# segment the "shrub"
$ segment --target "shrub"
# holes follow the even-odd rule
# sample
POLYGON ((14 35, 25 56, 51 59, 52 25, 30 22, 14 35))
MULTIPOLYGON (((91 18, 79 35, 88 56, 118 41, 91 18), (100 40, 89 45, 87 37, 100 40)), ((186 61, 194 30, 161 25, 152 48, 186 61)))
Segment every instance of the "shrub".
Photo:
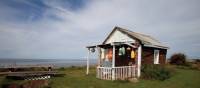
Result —
POLYGON ((151 64, 153 65, 143 65, 141 70, 142 74, 142 78, 147 79, 164 80, 170 78, 171 75, 170 70, 165 67, 161 65, 155 65, 151 64))
POLYGON ((61 67, 57 70, 64 71, 66 69, 63 67, 61 67))
POLYGON ((200 59, 195 59, 195 63, 198 64, 200 64, 200 59))
POLYGON ((170 64, 177 65, 186 65, 186 55, 182 53, 177 53, 173 54, 170 58, 170 64))
POLYGON ((191 65, 191 68, 196 70, 200 70, 200 59, 195 59, 194 63, 191 65))
POLYGON ((2 87, 3 88, 20 88, 19 85, 14 83, 15 84, 3 84, 0 88, 2 87))

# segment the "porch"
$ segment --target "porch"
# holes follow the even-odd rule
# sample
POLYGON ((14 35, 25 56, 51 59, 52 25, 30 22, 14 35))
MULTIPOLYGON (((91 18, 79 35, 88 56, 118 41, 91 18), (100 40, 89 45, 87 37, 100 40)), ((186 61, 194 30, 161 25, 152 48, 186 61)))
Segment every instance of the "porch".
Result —
POLYGON ((96 51, 97 51, 98 57, 98 62, 96 70, 97 74, 96 77, 100 79, 109 80, 121 80, 130 78, 139 77, 140 75, 141 57, 141 45, 136 44, 128 42, 114 42, 112 43, 87 47, 89 51, 88 54, 87 65, 87 69, 86 74, 89 74, 89 58, 90 54, 96 51), (133 58, 131 52, 135 53, 133 58), (125 54, 124 52, 125 52, 127 53, 125 54), (124 51, 122 50, 126 50, 124 51), (129 52, 131 53, 128 53, 129 52))
POLYGON ((97 78, 107 80, 121 80, 129 78, 133 78, 136 77, 136 71, 137 73, 136 68, 136 66, 123 66, 119 67, 97 67, 97 78))

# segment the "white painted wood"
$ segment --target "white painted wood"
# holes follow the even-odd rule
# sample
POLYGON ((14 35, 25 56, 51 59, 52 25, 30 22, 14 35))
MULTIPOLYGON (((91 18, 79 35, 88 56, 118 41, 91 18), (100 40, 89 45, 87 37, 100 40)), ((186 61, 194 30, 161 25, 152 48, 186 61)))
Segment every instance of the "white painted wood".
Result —
POLYGON ((135 43, 135 40, 131 38, 127 35, 117 30, 115 31, 114 32, 110 37, 105 43, 107 44, 115 42, 130 42, 135 43))
POLYGON ((154 50, 154 64, 159 64, 159 50, 154 50))
POLYGON ((97 76, 98 74, 97 78, 102 79, 108 80, 112 80, 123 79, 136 77, 135 73, 136 75, 136 66, 122 66, 120 67, 113 67, 115 68, 111 67, 97 67, 97 72, 98 70, 97 74, 98 72, 97 76), (115 77, 115 79, 113 79, 113 75, 115 77), (113 70, 115 73, 113 74, 113 70))
POLYGON ((88 48, 88 52, 87 61, 87 66, 86 75, 90 74, 89 73, 89 60, 90 52, 90 48, 88 48))
POLYGON ((130 67, 128 69, 128 77, 132 77, 131 76, 132 71, 130 67))
POLYGON ((142 52, 142 48, 141 44, 138 48, 138 52, 137 65, 137 77, 140 77, 141 73, 141 64, 142 52))
POLYGON ((137 48, 137 46, 133 45, 130 43, 126 42, 125 44, 132 47, 133 48, 137 48))
POLYGON ((97 48, 98 53, 97 51, 98 57, 98 66, 100 66, 101 62, 101 53, 100 49, 102 48, 98 47, 97 48))
POLYGON ((136 71, 135 68, 132 68, 133 73, 133 77, 137 76, 136 75, 136 71))
MULTIPOLYGON (((116 67, 115 66, 115 45, 113 45, 113 52, 112 56, 113 54, 112 59, 112 68, 116 67)), ((115 80, 115 70, 112 70, 112 80, 115 80)))

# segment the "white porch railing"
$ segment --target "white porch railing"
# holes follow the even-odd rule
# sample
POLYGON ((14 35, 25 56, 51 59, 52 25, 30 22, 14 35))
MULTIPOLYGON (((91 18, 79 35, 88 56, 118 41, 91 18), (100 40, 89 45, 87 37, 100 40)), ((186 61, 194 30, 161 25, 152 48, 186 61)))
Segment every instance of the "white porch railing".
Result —
POLYGON ((97 67, 97 78, 101 79, 110 80, 119 80, 117 79, 121 80, 119 79, 124 79, 136 77, 136 66, 122 66, 118 67, 97 67))

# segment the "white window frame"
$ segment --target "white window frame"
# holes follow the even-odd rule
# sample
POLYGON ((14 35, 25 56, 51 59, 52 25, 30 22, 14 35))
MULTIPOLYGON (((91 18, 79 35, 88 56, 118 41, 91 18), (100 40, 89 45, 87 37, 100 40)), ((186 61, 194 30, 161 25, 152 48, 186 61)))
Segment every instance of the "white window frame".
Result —
POLYGON ((154 50, 154 64, 159 64, 159 50, 154 50))

